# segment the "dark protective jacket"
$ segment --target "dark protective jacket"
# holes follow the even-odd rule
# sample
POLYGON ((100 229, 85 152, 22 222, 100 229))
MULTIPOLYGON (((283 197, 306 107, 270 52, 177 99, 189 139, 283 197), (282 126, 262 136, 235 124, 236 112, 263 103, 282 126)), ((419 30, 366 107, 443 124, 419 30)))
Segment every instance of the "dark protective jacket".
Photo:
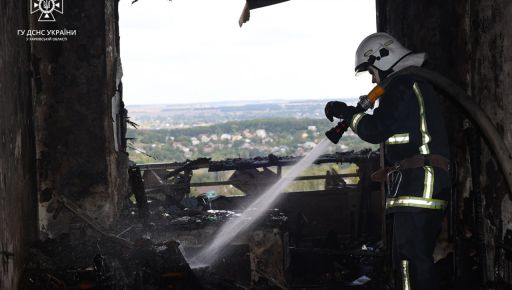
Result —
MULTIPOLYGON (((354 114, 350 119, 351 128, 362 140, 375 144, 385 142, 385 158, 392 165, 404 159, 410 158, 416 155, 437 154, 449 159, 449 148, 446 131, 440 105, 440 98, 429 82, 416 76, 408 75, 399 75, 391 79, 385 88, 385 93, 379 98, 379 106, 374 110, 372 115, 362 113, 354 114)), ((425 166, 418 168, 400 170, 401 180, 398 171, 390 176, 395 182, 389 182, 386 203, 387 211, 417 211, 423 209, 444 209, 447 204, 450 185, 449 173, 441 168, 430 166, 425 166)))

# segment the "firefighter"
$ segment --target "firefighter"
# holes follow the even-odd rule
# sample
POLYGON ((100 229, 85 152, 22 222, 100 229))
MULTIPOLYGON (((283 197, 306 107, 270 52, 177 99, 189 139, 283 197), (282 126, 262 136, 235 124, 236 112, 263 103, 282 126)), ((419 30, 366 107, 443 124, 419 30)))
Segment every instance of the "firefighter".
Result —
POLYGON ((372 82, 379 84, 386 82, 385 91, 379 100, 379 106, 370 115, 342 102, 332 101, 327 103, 325 107, 326 117, 331 120, 335 117, 349 121, 351 129, 363 140, 373 144, 384 143, 386 161, 390 166, 373 175, 376 180, 386 181, 386 212, 392 215, 393 222, 392 257, 396 289, 411 290, 427 289, 432 290, 439 289, 439 281, 434 266, 433 253, 449 198, 450 180, 448 171, 449 161, 449 148, 445 126, 441 112, 439 96, 428 81, 413 75, 395 73, 409 66, 422 66, 426 58, 425 53, 414 53, 401 45, 397 40, 387 33, 374 33, 363 40, 357 49, 355 67, 356 73, 367 71, 372 75, 372 82))

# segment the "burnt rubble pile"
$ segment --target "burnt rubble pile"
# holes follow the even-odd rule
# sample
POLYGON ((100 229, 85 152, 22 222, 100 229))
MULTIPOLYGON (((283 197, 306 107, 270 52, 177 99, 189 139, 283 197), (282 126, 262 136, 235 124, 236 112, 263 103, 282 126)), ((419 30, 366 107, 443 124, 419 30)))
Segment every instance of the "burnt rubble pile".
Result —
POLYGON ((179 243, 172 241, 156 243, 147 237, 141 237, 133 241, 130 246, 117 240, 103 236, 91 231, 84 226, 78 233, 60 235, 57 239, 50 239, 35 245, 31 248, 29 260, 26 264, 21 289, 166 289, 170 287, 174 289, 201 289, 186 261, 179 250, 179 243))
POLYGON ((71 227, 70 233, 61 235, 57 238, 39 242, 31 248, 20 289, 174 289, 192 290, 243 289, 300 289, 306 285, 330 285, 336 289, 359 287, 369 290, 377 281, 376 266, 383 261, 377 248, 366 246, 354 250, 356 242, 348 243, 337 240, 335 233, 331 233, 319 244, 312 248, 298 247, 289 236, 288 217, 278 210, 270 210, 264 218, 230 244, 224 255, 213 264, 206 267, 192 269, 183 255, 192 256, 203 248, 214 236, 219 227, 230 218, 240 218, 239 211, 215 210, 204 211, 192 210, 177 210, 165 207, 163 202, 154 199, 149 205, 149 216, 141 222, 134 204, 129 205, 123 212, 118 224, 110 231, 118 234, 107 237, 85 224, 76 224, 71 227))
POLYGON ((77 240, 73 240, 66 234, 54 240, 48 240, 37 245, 30 250, 30 258, 26 266, 21 289, 163 289, 171 286, 178 289, 200 289, 199 284, 195 279, 191 270, 178 249, 178 244, 172 241, 164 244, 156 244, 148 239, 140 239, 134 242, 133 248, 120 247, 116 242, 90 236, 77 240))
POLYGON ((240 214, 267 188, 270 178, 277 178, 281 172, 280 166, 288 166, 297 162, 296 158, 270 156, 266 158, 246 160, 238 159, 219 161, 204 159, 189 161, 182 164, 161 164, 131 165, 129 171, 132 196, 126 198, 115 224, 106 229, 71 199, 61 196, 56 197, 58 204, 72 216, 67 233, 37 243, 31 248, 20 289, 183 289, 227 290, 234 289, 382 289, 384 275, 382 269, 385 257, 378 224, 364 217, 379 216, 379 189, 369 183, 369 175, 378 164, 378 153, 367 151, 323 155, 316 163, 355 163, 359 167, 356 173, 313 176, 301 176, 304 180, 325 179, 325 188, 312 191, 288 192, 275 204, 276 209, 269 209, 263 217, 255 222, 240 214), (226 221, 239 218, 250 225, 218 253, 214 253, 218 258, 211 265, 194 264, 192 258, 210 245, 226 221), (228 181, 194 183, 190 180, 194 170, 206 168, 210 171, 236 170, 228 181), (243 196, 223 196, 211 191, 192 197, 190 186, 225 186, 230 184, 244 192, 243 196), (348 177, 356 177, 360 183, 347 185, 339 182, 348 177), (278 166, 277 172, 270 172, 265 166, 278 166))
MULTIPOLYGON (((63 234, 56 238, 39 242, 31 248, 20 289, 154 289, 229 289, 228 285, 236 287, 237 282, 207 268, 198 270, 202 282, 199 281, 182 254, 186 249, 191 253, 198 251, 212 239, 215 232, 226 220, 233 218, 239 218, 240 214, 234 211, 220 210, 201 211, 194 209, 183 210, 165 207, 163 202, 156 200, 149 200, 149 215, 143 220, 139 219, 136 206, 130 203, 123 211, 118 223, 110 231, 118 234, 106 236, 90 227, 85 223, 72 225, 70 233, 63 234), (206 288, 201 285, 213 285, 206 288)), ((252 231, 260 227, 274 228, 285 226, 287 217, 275 210, 271 210, 267 218, 263 219, 252 231)), ((249 265, 247 241, 239 241, 228 253, 229 257, 244 261, 249 265)), ((224 257, 216 267, 237 270, 224 257)), ((245 273, 248 278, 249 266, 245 273)))

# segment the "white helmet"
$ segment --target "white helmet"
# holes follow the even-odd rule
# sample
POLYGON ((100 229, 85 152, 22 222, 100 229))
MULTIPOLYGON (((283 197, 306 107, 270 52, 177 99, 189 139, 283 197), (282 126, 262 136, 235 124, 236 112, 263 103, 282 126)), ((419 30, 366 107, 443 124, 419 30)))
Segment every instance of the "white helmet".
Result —
POLYGON ((356 73, 368 70, 369 65, 373 66, 379 70, 385 72, 391 69, 401 60, 412 53, 412 52, 404 47, 392 36, 386 33, 378 32, 368 36, 362 41, 357 49, 355 57, 355 69, 356 73))

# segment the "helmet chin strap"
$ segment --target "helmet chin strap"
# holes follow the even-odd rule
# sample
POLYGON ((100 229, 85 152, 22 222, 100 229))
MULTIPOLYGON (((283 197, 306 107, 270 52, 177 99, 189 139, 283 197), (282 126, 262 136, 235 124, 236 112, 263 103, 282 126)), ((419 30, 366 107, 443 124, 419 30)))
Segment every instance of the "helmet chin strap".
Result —
POLYGON ((402 60, 406 57, 414 53, 412 51, 404 55, 395 62, 388 70, 384 71, 378 68, 372 64, 371 66, 375 68, 378 71, 381 81, 394 72, 393 68, 402 60))
POLYGON ((406 57, 414 53, 412 51, 404 55, 395 62, 388 70, 392 70, 396 65, 406 57))
POLYGON ((391 68, 385 71, 382 70, 378 68, 373 65, 370 66, 373 67, 378 74, 380 81, 384 80, 386 77, 392 73, 393 73, 393 70, 391 68))

